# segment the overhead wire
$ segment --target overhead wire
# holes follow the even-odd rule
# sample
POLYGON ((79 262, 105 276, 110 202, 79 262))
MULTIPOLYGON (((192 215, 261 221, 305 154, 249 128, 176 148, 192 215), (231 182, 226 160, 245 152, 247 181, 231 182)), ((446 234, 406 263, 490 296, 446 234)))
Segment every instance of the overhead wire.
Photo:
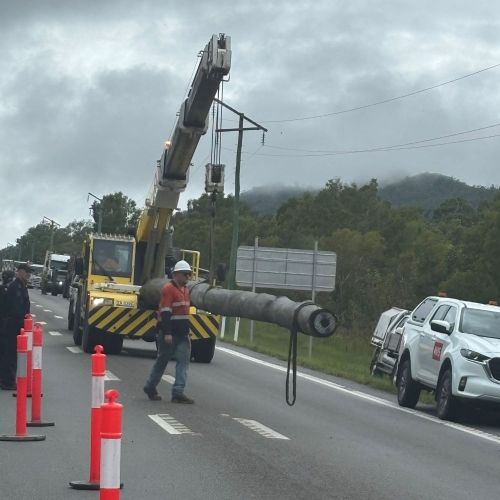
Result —
POLYGON ((371 103, 341 110, 321 114, 277 120, 260 120, 264 123, 284 123, 309 120, 344 114, 359 110, 377 106, 416 95, 422 93, 465 79, 496 68, 500 66, 500 62, 496 64, 492 65, 462 76, 443 82, 394 97, 385 99, 371 103))
POLYGON ((290 151, 313 153, 338 153, 348 151, 353 151, 357 152, 362 151, 367 151, 384 150, 407 146, 429 142, 457 136, 480 131, 500 126, 500 122, 489 125, 468 130, 435 137, 388 146, 381 146, 351 150, 336 150, 306 149, 272 145, 266 144, 265 146, 270 149, 276 149, 290 151))
MULTIPOLYGON (((500 134, 493 134, 491 135, 453 141, 448 141, 440 143, 419 145, 404 147, 393 146, 384 148, 376 148, 353 150, 334 151, 325 153, 290 154, 277 154, 255 153, 243 152, 243 154, 253 154, 257 156, 268 157, 293 157, 297 158, 310 157, 321 157, 342 155, 379 152, 390 152, 394 151, 418 149, 442 146, 453 144, 463 143, 500 137, 500 134)), ((222 148, 233 152, 235 151, 224 147, 222 148)))

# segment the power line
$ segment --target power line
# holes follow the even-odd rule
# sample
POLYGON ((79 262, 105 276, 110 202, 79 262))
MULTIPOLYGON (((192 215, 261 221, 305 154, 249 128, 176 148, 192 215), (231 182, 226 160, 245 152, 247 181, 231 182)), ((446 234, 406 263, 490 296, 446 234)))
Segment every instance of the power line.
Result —
MULTIPOLYGON (((270 157, 293 157, 297 158, 308 157, 320 157, 364 153, 385 152, 404 150, 419 149, 442 146, 446 145, 470 142, 500 137, 500 134, 492 134, 492 135, 466 139, 463 139, 455 141, 449 141, 440 143, 410 146, 406 147, 393 146, 382 148, 376 148, 353 150, 348 150, 325 153, 292 154, 277 154, 253 153, 257 156, 270 157)), ((250 154, 252 153, 243 152, 243 154, 250 154)), ((225 148, 230 151, 232 150, 225 148)))
POLYGON ((429 142, 457 136, 480 131, 500 126, 500 123, 496 123, 490 125, 464 131, 449 134, 436 137, 413 141, 405 143, 387 146, 367 147, 362 149, 350 150, 314 150, 297 148, 293 148, 282 146, 275 146, 266 144, 266 147, 272 149, 276 149, 288 151, 293 151, 309 153, 342 153, 354 151, 355 152, 360 152, 381 150, 385 150, 407 146, 429 142))
POLYGON ((260 120, 264 123, 283 123, 316 119, 343 114, 384 104, 409 97, 425 92, 465 79, 496 68, 500 66, 500 63, 493 65, 459 77, 440 83, 431 86, 394 97, 359 106, 322 114, 278 120, 260 120))

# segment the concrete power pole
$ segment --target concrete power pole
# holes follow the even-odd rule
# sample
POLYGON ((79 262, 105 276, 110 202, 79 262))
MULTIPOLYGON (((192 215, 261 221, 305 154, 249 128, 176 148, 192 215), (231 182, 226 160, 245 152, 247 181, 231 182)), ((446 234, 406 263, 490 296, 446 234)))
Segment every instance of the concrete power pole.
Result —
POLYGON ((218 129, 215 132, 238 132, 238 141, 236 158, 235 177, 235 185, 232 234, 228 288, 233 290, 236 286, 235 280, 236 272, 236 261, 238 244, 239 228, 239 208, 240 186, 240 180, 241 158, 243 139, 243 131, 258 130, 267 133, 267 129, 247 117, 242 113, 236 110, 218 99, 213 100, 239 116, 239 121, 238 128, 218 129), (244 121, 247 121, 254 125, 253 127, 244 127, 244 121))

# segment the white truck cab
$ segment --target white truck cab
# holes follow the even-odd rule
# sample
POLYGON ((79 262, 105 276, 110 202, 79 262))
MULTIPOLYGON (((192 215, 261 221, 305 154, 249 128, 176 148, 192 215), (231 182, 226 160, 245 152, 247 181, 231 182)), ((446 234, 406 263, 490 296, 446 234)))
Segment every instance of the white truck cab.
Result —
POLYGON ((421 389, 435 391, 439 418, 451 419, 459 412, 460 401, 471 400, 500 404, 500 307, 465 301, 444 297, 431 296, 423 300, 411 313, 404 326, 402 340, 397 368, 395 372, 395 382, 398 389, 398 401, 400 405, 413 408, 417 404, 421 389))

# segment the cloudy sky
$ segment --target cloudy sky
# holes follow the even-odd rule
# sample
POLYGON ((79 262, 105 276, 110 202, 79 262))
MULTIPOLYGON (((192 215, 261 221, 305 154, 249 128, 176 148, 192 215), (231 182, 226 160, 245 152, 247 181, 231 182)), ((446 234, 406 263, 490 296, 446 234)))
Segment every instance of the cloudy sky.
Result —
MULTIPOLYGON (((157 0, 0 0, 0 202, 1 212, 0 249, 47 216, 65 226, 71 220, 89 218, 87 192, 99 195, 121 191, 142 205, 152 183, 155 164, 172 129, 200 52, 214 32, 231 35, 233 55, 230 82, 224 85, 225 101, 269 129, 264 146, 259 132, 245 133, 241 189, 281 184, 318 188, 331 178, 361 183, 375 176, 381 183, 425 171, 447 174, 474 185, 500 185, 499 155, 500 151, 500 65, 500 42, 500 3, 481 0, 422 0, 418 2, 395 0, 315 0, 305 1, 257 0, 181 1, 157 0)), ((193 161, 188 190, 181 196, 181 207, 204 191, 204 166, 211 152, 209 134, 201 142, 193 161)), ((227 166, 226 192, 233 191, 236 134, 226 133, 222 140, 222 160, 227 166)), ((224 126, 235 126, 234 117, 226 112, 224 126)))

